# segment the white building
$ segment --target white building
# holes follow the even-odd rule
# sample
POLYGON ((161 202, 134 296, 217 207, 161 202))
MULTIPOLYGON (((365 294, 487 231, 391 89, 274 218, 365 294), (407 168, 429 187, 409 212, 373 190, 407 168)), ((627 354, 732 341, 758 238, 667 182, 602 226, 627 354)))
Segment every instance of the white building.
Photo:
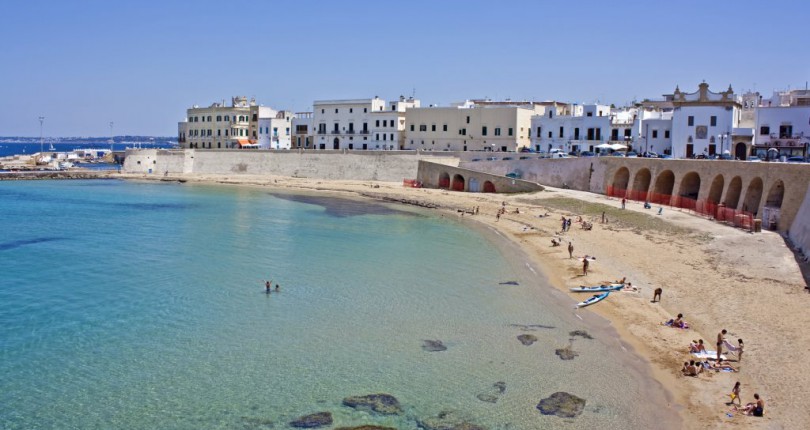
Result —
POLYGON ((313 123, 313 112, 296 112, 292 119, 291 125, 293 132, 291 140, 292 140, 292 147, 296 149, 312 149, 315 138, 313 123))
POLYGON ((542 115, 534 116, 531 121, 531 127, 535 134, 532 140, 532 147, 538 151, 550 151, 554 149, 559 149, 566 153, 586 151, 598 152, 598 145, 608 142, 609 138, 614 134, 615 140, 625 144, 624 131, 620 140, 619 135, 618 127, 612 131, 610 106, 593 104, 587 105, 556 103, 547 107, 542 115))
MULTIPOLYGON (((705 82, 700 84, 697 92, 691 93, 682 93, 677 86, 674 93, 670 95, 665 95, 667 101, 671 102, 674 109, 672 119, 672 154, 674 158, 692 158, 696 156, 707 156, 724 153, 731 150, 735 133, 739 127, 742 106, 739 99, 734 94, 731 86, 724 92, 716 93, 708 91, 709 85, 705 82)), ((750 131, 738 130, 742 134, 750 134, 750 131)))
POLYGON ((770 99, 762 99, 756 108, 755 117, 755 130, 753 155, 757 155, 761 158, 771 159, 775 157, 808 156, 808 145, 810 145, 810 90, 794 90, 793 91, 775 92, 770 99))
POLYGON ((255 128, 251 123, 251 135, 257 144, 259 149, 291 149, 291 142, 292 114, 286 111, 276 111, 270 108, 261 106, 256 106, 252 111, 252 117, 257 119, 255 128))
POLYGON ((369 150, 373 149, 388 150, 402 149, 404 137, 406 110, 420 106, 419 100, 402 97, 395 101, 388 102, 375 96, 371 99, 325 100, 314 102, 312 124, 315 128, 314 144, 316 149, 358 149, 369 150))
POLYGON ((448 107, 411 108, 407 110, 405 120, 405 138, 404 149, 436 151, 516 151, 531 144, 530 138, 531 116, 543 111, 544 107, 530 102, 494 102, 486 100, 475 100, 461 103, 448 107))
POLYGON ((635 150, 640 153, 672 154, 672 134, 673 112, 672 108, 663 108, 660 106, 651 106, 647 107, 642 104, 642 108, 637 111, 636 125, 634 131, 635 150))

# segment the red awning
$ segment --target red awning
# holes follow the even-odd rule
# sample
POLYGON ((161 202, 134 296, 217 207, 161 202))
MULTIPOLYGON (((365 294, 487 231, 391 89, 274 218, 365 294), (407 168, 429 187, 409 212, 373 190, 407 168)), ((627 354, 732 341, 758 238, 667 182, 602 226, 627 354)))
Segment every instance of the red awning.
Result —
POLYGON ((242 147, 251 146, 258 146, 258 143, 251 143, 249 140, 241 139, 236 142, 242 147))

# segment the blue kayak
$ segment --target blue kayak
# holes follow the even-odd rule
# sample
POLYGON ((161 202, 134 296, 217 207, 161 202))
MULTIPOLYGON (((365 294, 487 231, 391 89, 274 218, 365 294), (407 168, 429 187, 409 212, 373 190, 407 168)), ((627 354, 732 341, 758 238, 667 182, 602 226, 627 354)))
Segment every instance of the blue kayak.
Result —
POLYGON ((623 288, 625 286, 622 284, 610 284, 606 285, 602 285, 589 287, 587 286, 574 287, 569 290, 572 292, 604 292, 617 291, 623 288))
POLYGON ((588 299, 584 301, 577 304, 576 307, 579 308, 585 307, 593 304, 603 300, 607 298, 610 293, 611 292, 606 292, 604 293, 599 295, 595 295, 588 299))

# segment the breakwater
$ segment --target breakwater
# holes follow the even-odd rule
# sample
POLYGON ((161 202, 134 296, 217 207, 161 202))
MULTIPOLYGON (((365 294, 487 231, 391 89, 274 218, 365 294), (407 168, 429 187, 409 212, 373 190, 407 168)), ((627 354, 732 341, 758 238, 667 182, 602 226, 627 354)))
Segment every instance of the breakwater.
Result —
POLYGON ((0 173, 0 181, 27 180, 46 180, 69 179, 111 179, 119 177, 118 173, 114 171, 95 171, 87 170, 85 171, 34 171, 6 172, 0 173))

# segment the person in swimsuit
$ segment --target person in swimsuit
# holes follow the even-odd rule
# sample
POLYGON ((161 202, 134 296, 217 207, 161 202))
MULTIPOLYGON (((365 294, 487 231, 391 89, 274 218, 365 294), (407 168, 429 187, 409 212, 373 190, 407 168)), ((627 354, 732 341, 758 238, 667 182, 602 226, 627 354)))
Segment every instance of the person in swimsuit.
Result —
POLYGON ((265 285, 266 289, 266 294, 270 294, 271 292, 271 281, 266 281, 265 285))
POLYGON ((721 359, 721 355, 724 338, 725 334, 727 333, 727 329, 721 329, 723 330, 719 333, 718 333, 716 346, 717 348, 717 355, 716 360, 719 362, 721 359))
POLYGON ((741 406, 740 391, 741 393, 741 386, 740 381, 736 382, 729 396, 731 397, 730 403, 734 403, 735 399, 737 400, 739 405, 741 406))

